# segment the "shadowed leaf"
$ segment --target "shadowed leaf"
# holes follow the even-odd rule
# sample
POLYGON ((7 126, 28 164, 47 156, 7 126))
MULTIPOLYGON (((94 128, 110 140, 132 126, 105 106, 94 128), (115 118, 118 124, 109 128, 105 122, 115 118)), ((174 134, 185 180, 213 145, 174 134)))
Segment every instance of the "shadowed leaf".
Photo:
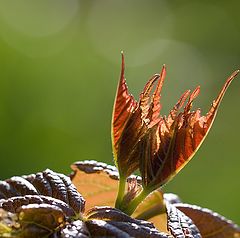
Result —
POLYGON ((69 205, 62 201, 61 200, 46 196, 38 195, 26 195, 24 196, 13 197, 6 199, 1 199, 0 202, 0 208, 2 208, 7 211, 14 213, 18 212, 18 210, 22 207, 20 206, 31 204, 46 204, 53 205, 58 207, 64 212, 66 216, 71 217, 75 216, 75 212, 69 205))
POLYGON ((176 207, 189 217, 191 218, 194 223, 198 228, 203 238, 239 238, 240 236, 240 227, 233 223, 232 221, 228 220, 222 216, 208 209, 202 208, 198 206, 179 203, 181 204, 175 204, 176 207))
POLYGON ((6 211, 2 209, 0 209, 0 237, 4 238, 5 237, 13 237, 18 234, 18 229, 20 225, 19 225, 17 216, 14 214, 6 211))
POLYGON ((75 186, 71 182, 70 178, 62 174, 54 172, 48 169, 44 171, 34 174, 28 176, 24 176, 25 179, 32 183, 35 188, 37 189, 39 195, 43 195, 52 197, 63 201, 67 204, 68 204, 73 208, 76 213, 80 213, 84 211, 85 201, 82 196, 77 190, 75 186))
POLYGON ((25 195, 42 195, 58 199, 65 202, 67 204, 72 207, 75 212, 79 213, 83 212, 84 208, 85 201, 81 195, 78 192, 76 188, 72 183, 69 177, 59 173, 56 173, 51 170, 47 169, 47 170, 38 173, 20 177, 21 176, 15 176, 11 178, 4 181, 0 181, 0 198, 6 199, 19 196, 22 197, 25 195))
POLYGON ((109 207, 97 207, 90 210, 86 215, 88 219, 86 222, 86 224, 92 236, 96 235, 100 236, 127 237, 127 238, 134 237, 158 237, 160 238, 169 237, 167 234, 161 233, 150 223, 145 221, 135 219, 128 216, 119 210, 109 207))
POLYGON ((31 224, 31 223, 40 227, 42 227, 53 232, 55 230, 59 227, 64 225, 65 221, 65 215, 62 210, 58 207, 54 205, 44 204, 28 204, 30 205, 25 205, 20 208, 18 212, 19 214, 19 221, 23 228, 27 225, 31 224))
POLYGON ((167 204, 166 209, 167 207, 168 226, 169 229, 172 234, 175 238, 180 238, 184 237, 189 238, 201 238, 200 232, 191 219, 179 210, 173 205, 169 204, 167 204))

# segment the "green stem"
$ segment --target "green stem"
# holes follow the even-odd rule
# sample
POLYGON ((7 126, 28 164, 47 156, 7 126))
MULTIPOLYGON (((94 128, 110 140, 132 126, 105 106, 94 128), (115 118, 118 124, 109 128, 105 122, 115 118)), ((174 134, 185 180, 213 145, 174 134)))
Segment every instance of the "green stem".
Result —
POLYGON ((136 209, 139 204, 148 196, 150 192, 147 190, 143 189, 129 204, 123 209, 121 210, 130 216, 132 215, 132 214, 136 209))
POLYGON ((125 176, 121 176, 121 174, 119 180, 118 193, 117 198, 115 204, 115 208, 116 208, 120 209, 123 198, 125 194, 126 179, 125 176))

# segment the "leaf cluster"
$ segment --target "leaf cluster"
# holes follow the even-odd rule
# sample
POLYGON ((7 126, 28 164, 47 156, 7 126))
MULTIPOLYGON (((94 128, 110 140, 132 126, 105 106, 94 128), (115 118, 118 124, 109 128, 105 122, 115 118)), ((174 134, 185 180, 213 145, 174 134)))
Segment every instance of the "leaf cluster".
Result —
MULTIPOLYGON (((4 181, 0 181, 0 237, 6 237, 33 238, 37 237, 68 238, 107 237, 124 237, 128 238, 133 237, 154 237, 158 238, 183 237, 239 237, 240 233, 240 228, 232 222, 209 210, 194 206, 182 203, 176 195, 172 194, 163 194, 160 190, 156 190, 147 197, 138 207, 131 217, 119 210, 113 207, 117 195, 119 175, 116 168, 112 166, 94 161, 83 161, 72 164, 73 173, 69 176, 54 172, 48 169, 42 172, 25 176, 15 176, 4 181)), ((128 187, 133 183, 141 186, 141 178, 136 176, 130 176, 127 181, 128 187)))

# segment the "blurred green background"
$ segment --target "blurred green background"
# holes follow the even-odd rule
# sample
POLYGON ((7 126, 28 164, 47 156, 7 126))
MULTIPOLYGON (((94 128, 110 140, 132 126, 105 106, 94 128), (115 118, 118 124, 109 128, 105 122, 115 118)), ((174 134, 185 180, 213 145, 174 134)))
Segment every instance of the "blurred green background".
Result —
MULTIPOLYGON (((205 113, 216 96, 228 76, 240 66, 240 26, 239 1, 195 1, 189 0, 176 1, 108 0, 96 1, 58 0, 9 0, 0 2, 0 147, 1 163, 0 178, 5 179, 12 176, 33 173, 47 168, 66 173, 70 172, 70 164, 78 160, 93 159, 113 164, 111 149, 110 128, 112 106, 120 70, 120 51, 124 49, 126 60, 126 75, 130 91, 137 97, 149 77, 160 71, 163 63, 167 65, 167 78, 162 95, 163 114, 167 114, 182 93, 187 89, 194 89, 197 85, 201 85, 201 94, 195 102, 195 107, 201 107, 205 113)), ((240 76, 233 83, 226 94, 213 127, 206 140, 192 161, 175 179, 165 186, 164 190, 177 193, 184 201, 210 208, 240 223, 240 189, 239 170, 240 166, 239 149, 239 124, 240 110, 239 106, 240 76)))

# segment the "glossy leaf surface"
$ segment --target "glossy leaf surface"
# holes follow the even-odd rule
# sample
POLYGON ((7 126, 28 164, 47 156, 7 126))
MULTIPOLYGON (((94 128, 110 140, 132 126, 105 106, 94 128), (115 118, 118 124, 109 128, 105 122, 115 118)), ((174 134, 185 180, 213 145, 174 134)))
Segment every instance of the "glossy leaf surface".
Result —
POLYGON ((0 181, 0 198, 4 199, 6 200, 10 198, 15 197, 13 200, 16 202, 19 196, 23 201, 26 194, 29 198, 33 195, 31 199, 36 198, 40 195, 39 200, 43 199, 43 196, 46 196, 46 200, 55 198, 59 200, 71 208, 68 208, 78 214, 84 210, 85 201, 71 181, 70 178, 62 174, 54 172, 48 169, 38 173, 20 177, 21 176, 15 176, 11 178, 4 181, 0 181))
POLYGON ((217 213, 205 208, 202 208, 198 206, 186 204, 183 204, 179 203, 181 204, 176 204, 176 207, 189 217, 191 218, 194 223, 198 228, 203 238, 239 238, 240 236, 240 227, 235 224, 231 221, 218 214, 217 213))
POLYGON ((144 221, 135 219, 128 216, 119 210, 109 207, 98 207, 89 211, 86 215, 88 219, 85 223, 90 231, 91 235, 96 236, 96 235, 100 236, 127 237, 125 238, 135 237, 143 238, 146 237, 151 237, 162 238, 169 237, 168 235, 158 231, 151 223, 144 221))
POLYGON ((164 65, 160 75, 155 75, 148 81, 140 95, 139 101, 137 103, 128 92, 124 75, 124 60, 123 58, 121 75, 116 95, 113 113, 112 128, 112 137, 115 159, 119 169, 120 175, 128 176, 139 168, 143 179, 143 187, 147 187, 147 190, 152 191, 166 183, 187 164, 202 143, 208 132, 216 115, 217 110, 224 95, 228 87, 239 71, 235 71, 227 80, 219 94, 213 103, 208 113, 204 116, 201 115, 201 110, 191 111, 192 104, 194 100, 198 95, 200 91, 200 86, 191 92, 188 90, 182 95, 177 103, 170 112, 168 116, 160 116, 161 105, 160 102, 161 92, 166 73, 166 69, 164 65), (155 81, 156 85, 154 92, 153 90, 155 81))
POLYGON ((168 227, 170 231, 175 238, 185 237, 190 238, 201 238, 201 235, 198 229, 191 219, 179 210, 173 205, 169 204, 167 204, 167 211, 168 223, 168 227))

